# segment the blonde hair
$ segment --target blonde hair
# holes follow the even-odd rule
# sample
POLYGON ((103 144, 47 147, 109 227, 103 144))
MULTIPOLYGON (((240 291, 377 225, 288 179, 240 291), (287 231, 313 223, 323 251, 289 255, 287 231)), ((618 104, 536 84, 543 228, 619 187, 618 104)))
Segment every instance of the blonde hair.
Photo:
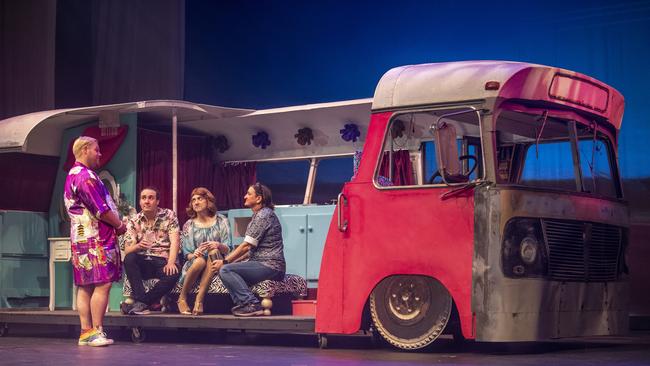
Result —
POLYGON ((86 136, 80 136, 74 141, 73 148, 73 153, 75 157, 75 159, 79 159, 81 157, 83 149, 84 148, 93 144, 93 143, 97 143, 97 140, 94 138, 86 136))

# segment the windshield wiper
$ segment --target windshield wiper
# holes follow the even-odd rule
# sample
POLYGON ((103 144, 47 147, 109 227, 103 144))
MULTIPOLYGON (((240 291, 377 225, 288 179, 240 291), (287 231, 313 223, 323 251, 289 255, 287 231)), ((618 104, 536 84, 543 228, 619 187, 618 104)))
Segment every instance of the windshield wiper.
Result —
POLYGON ((536 159, 539 159, 539 147, 538 149, 540 139, 544 130, 545 125, 547 121, 548 112, 546 109, 542 114, 541 119, 542 117, 542 125, 540 130, 536 137, 535 145, 536 147, 536 159))
POLYGON ((593 192, 597 192, 595 172, 595 153, 597 149, 596 145, 597 139, 597 131, 596 124, 594 121, 593 126, 593 138, 592 145, 591 162, 588 164, 589 166, 590 171, 592 179, 593 188, 593 192))

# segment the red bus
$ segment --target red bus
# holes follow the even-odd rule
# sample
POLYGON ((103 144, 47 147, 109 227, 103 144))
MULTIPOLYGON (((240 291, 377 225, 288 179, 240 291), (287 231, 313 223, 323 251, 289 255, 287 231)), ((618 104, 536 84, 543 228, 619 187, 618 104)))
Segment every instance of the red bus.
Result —
POLYGON ((623 199, 617 160, 617 142, 625 101, 617 90, 591 77, 559 68, 516 62, 479 61, 442 63, 397 67, 384 74, 375 91, 370 124, 357 175, 342 189, 325 244, 318 291, 316 331, 321 334, 350 334, 371 326, 389 343, 404 350, 429 346, 448 326, 458 325, 457 336, 480 341, 530 341, 563 337, 618 334, 628 330, 626 266, 624 256, 627 243, 628 209, 623 199))

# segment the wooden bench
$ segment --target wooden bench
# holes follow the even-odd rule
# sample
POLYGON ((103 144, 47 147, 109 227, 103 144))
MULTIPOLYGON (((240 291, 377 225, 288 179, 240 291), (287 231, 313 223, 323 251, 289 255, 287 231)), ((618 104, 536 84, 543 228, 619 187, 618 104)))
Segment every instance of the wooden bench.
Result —
MULTIPOLYGON (((282 281, 267 280, 250 287, 252 292, 261 299, 261 304, 264 309, 264 315, 271 315, 271 309, 273 305, 272 298, 283 295, 288 295, 296 299, 307 297, 307 284, 305 279, 299 276, 287 273, 282 281)), ((228 291, 222 282, 220 276, 215 276, 212 280, 209 288, 207 294, 228 294, 228 291)), ((131 286, 126 276, 124 276, 123 295, 126 297, 130 297, 132 293, 131 286)), ((149 279, 142 281, 146 291, 149 291, 158 281, 158 279, 149 279)), ((178 282, 169 294, 176 295, 180 294, 181 286, 178 282)), ((194 294, 198 293, 198 281, 189 293, 194 294)))

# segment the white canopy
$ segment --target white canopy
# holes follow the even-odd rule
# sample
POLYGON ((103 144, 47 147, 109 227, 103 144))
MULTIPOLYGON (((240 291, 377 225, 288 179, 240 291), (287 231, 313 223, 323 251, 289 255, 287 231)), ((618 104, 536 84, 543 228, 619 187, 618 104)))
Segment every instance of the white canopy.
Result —
POLYGON ((17 116, 0 121, 0 152, 21 152, 44 155, 56 156, 60 154, 61 135, 64 130, 93 120, 97 120, 102 112, 111 111, 122 113, 132 113, 147 112, 170 121, 175 109, 179 121, 225 118, 251 113, 253 110, 219 107, 182 101, 166 100, 154 100, 108 105, 43 111, 17 116))

